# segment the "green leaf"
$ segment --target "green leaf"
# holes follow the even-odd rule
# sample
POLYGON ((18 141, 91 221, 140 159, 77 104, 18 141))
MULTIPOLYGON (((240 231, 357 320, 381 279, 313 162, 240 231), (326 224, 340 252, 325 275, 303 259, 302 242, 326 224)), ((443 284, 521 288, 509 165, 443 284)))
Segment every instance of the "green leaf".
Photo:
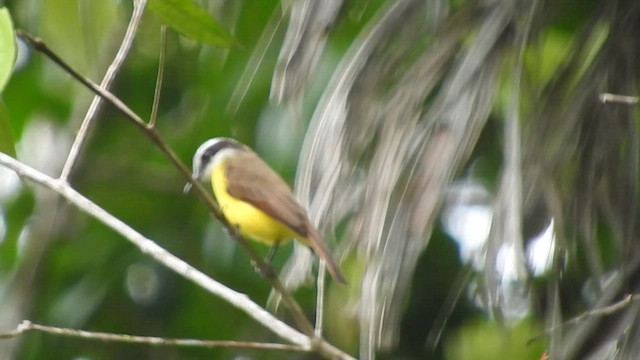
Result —
POLYGON ((14 142, 8 115, 7 114, 4 103, 0 100, 0 152, 4 153, 11 156, 15 158, 16 156, 14 142))
POLYGON ((238 44, 231 36, 208 12, 201 8, 191 0, 149 0, 148 6, 161 20, 165 24, 174 30, 187 37, 203 43, 225 47, 230 47, 238 44))
POLYGON ((0 10, 0 93, 3 90, 11 75, 16 57, 16 49, 15 36, 10 14, 6 8, 2 7, 0 10))
POLYGON ((29 224, 34 211, 35 201, 33 193, 29 191, 19 191, 15 199, 3 204, 4 218, 6 225, 6 232, 0 243, 0 276, 5 277, 15 271, 15 267, 19 261, 19 242, 20 236, 29 224))

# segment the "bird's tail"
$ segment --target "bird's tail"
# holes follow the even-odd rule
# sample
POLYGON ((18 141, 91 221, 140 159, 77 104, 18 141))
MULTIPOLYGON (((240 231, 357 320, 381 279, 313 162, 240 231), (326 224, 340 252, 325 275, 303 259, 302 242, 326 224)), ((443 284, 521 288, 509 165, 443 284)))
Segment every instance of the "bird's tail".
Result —
POLYGON ((331 254, 319 233, 313 226, 309 224, 308 229, 307 239, 309 242, 309 244, 317 255, 325 262, 327 269, 334 279, 335 280, 343 284, 347 284, 346 280, 339 267, 334 260, 331 254))

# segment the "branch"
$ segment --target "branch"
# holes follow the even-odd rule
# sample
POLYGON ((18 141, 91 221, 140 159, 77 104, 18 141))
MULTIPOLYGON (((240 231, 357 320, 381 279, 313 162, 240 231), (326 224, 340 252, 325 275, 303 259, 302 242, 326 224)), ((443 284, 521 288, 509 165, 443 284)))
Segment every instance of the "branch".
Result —
POLYGON ((267 343, 236 341, 207 340, 170 338, 130 335, 102 332, 97 332, 57 327, 38 324, 25 320, 16 329, 0 333, 0 339, 8 339, 20 336, 29 331, 38 331, 57 335, 87 339, 98 340, 106 342, 116 342, 140 344, 145 344, 155 346, 170 346, 191 347, 214 348, 240 348, 266 350, 273 350, 295 352, 307 352, 310 350, 300 346, 275 343, 267 343))
POLYGON ((273 270, 247 242, 240 234, 237 229, 228 222, 209 194, 200 183, 191 177, 191 173, 175 153, 163 140, 151 122, 150 126, 139 116, 111 92, 98 86, 89 79, 83 76, 76 71, 49 48, 41 39, 35 38, 23 31, 17 30, 18 35, 26 39, 35 49, 48 57, 86 87, 101 97, 112 105, 143 132, 164 154, 189 183, 193 184, 193 187, 200 198, 207 206, 212 215, 217 218, 228 231, 231 237, 239 243, 263 276, 268 280, 277 292, 281 294, 283 302, 291 312, 293 318, 306 335, 313 336, 314 328, 306 317, 301 307, 281 283, 273 270))
POLYGON ((567 326, 578 323, 592 317, 608 316, 623 310, 636 301, 640 301, 640 294, 627 294, 622 300, 607 306, 593 309, 582 313, 581 314, 566 321, 556 326, 546 329, 543 333, 532 338, 528 342, 528 344, 539 339, 543 336, 549 334, 567 326))
POLYGON ((32 37, 32 36, 22 30, 16 30, 16 34, 24 39, 36 50, 44 54, 50 59, 83 85, 100 97, 110 103, 132 121, 139 127, 146 128, 146 125, 142 119, 134 112, 129 108, 118 98, 109 91, 100 87, 88 79, 77 72, 72 67, 62 60, 59 56, 49 49, 42 39, 32 37))
POLYGON ((354 359, 347 354, 322 340, 311 338, 297 331, 265 310, 244 294, 235 291, 214 280, 164 249, 100 207, 68 185, 64 180, 52 178, 22 163, 3 153, 0 153, 0 164, 12 170, 17 174, 53 191, 66 199, 76 207, 109 227, 131 242, 141 250, 172 270, 195 283, 212 294, 216 295, 247 314, 279 336, 299 346, 306 351, 316 350, 327 356, 343 359, 354 359))
POLYGON ((638 104, 640 98, 637 96, 632 96, 615 94, 607 93, 601 93, 599 97, 601 102, 605 104, 609 102, 614 103, 620 103, 629 105, 633 105, 638 104))
POLYGON ((320 260, 319 265, 317 283, 316 306, 316 313, 315 328, 314 333, 316 337, 322 337, 323 332, 324 312, 325 288, 326 284, 325 279, 326 274, 325 263, 320 260))
MULTIPOLYGON (((611 315, 624 309, 629 306, 632 302, 640 300, 640 295, 636 294, 628 294, 620 301, 610 305, 603 307, 590 310, 583 313, 567 321, 563 324, 564 326, 580 322, 590 317, 601 316, 606 316, 611 315)), ((550 331, 554 331, 553 327, 550 331)))
MULTIPOLYGON (((111 85, 129 52, 142 17, 147 0, 134 0, 134 9, 122 43, 113 61, 110 65, 100 85, 103 89, 108 89, 111 85)), ((60 176, 62 180, 67 181, 79 155, 81 148, 87 137, 90 129, 102 103, 102 97, 96 95, 92 101, 88 110, 84 118, 70 151, 60 176)))
POLYGON ((16 160, 5 154, 0 153, 0 164, 16 172, 19 176, 24 177, 59 194, 81 210, 114 230, 139 248, 144 253, 148 254, 166 266, 212 293, 222 298, 251 315, 258 321, 279 335, 298 345, 303 345, 309 341, 306 337, 279 320, 252 301, 244 294, 232 290, 214 280, 168 252, 153 242, 82 195, 61 180, 52 178, 16 160))
POLYGON ((161 95, 162 86, 164 74, 165 61, 166 55, 167 41, 166 37, 167 31, 167 27, 164 25, 161 26, 160 35, 161 41, 159 58, 158 71, 156 80, 156 84, 154 92, 154 96, 149 123, 148 122, 148 127, 153 128, 156 122, 161 95))
POLYGON ((287 6, 285 2, 281 2, 282 9, 275 8, 273 13, 268 21, 249 58, 248 62, 239 78, 227 104, 225 111, 225 115, 232 116, 236 114, 244 99, 248 91, 251 84, 255 78, 259 67, 263 62, 266 54, 271 44, 278 32, 278 29, 286 13, 285 8, 287 6))
POLYGON ((18 35, 24 37, 34 48, 47 56, 83 85, 112 105, 143 132, 167 157, 188 182, 192 184, 195 191, 211 212, 228 231, 231 237, 239 243, 255 265, 270 282, 276 291, 281 294, 282 300, 291 312, 293 318, 307 336, 303 335, 279 320, 244 295, 226 287, 210 278, 160 247, 99 207, 67 185, 64 180, 55 180, 24 165, 11 158, 0 153, 5 160, 14 162, 13 167, 6 165, 20 174, 17 163, 41 176, 40 180, 47 180, 52 182, 39 182, 66 197, 80 208, 112 228, 131 241, 143 251, 176 272, 195 282, 202 287, 228 301, 246 312, 275 333, 293 343, 310 347, 329 357, 343 359, 354 359, 339 349, 319 338, 310 339, 314 334, 314 329, 300 306, 282 284, 272 269, 227 220, 209 194, 200 183, 192 178, 190 172, 175 153, 162 139, 154 127, 146 124, 139 116, 108 90, 102 88, 80 74, 47 47, 41 39, 37 39, 22 31, 18 31, 18 35), (66 196, 72 196, 82 200, 78 204, 66 196), (100 218, 89 209, 100 212, 100 218), (133 236, 129 239, 124 233, 128 233, 133 236), (81 204, 88 204, 89 208, 84 208, 81 204), (286 337, 285 332, 293 338, 286 337), (105 222, 108 217, 111 222, 105 222), (231 302, 234 297, 236 302, 231 302))

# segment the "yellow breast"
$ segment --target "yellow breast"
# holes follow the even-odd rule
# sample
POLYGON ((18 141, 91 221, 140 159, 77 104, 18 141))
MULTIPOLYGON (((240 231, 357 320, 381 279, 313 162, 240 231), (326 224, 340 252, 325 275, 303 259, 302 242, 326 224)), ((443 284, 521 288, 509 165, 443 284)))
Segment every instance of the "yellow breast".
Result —
POLYGON ((243 236, 271 245, 279 244, 292 238, 295 237, 295 233, 284 225, 247 202, 238 199, 231 196, 227 190, 227 178, 225 172, 224 161, 220 161, 212 170, 211 175, 211 180, 213 191, 223 213, 227 219, 232 225, 237 226, 243 236))

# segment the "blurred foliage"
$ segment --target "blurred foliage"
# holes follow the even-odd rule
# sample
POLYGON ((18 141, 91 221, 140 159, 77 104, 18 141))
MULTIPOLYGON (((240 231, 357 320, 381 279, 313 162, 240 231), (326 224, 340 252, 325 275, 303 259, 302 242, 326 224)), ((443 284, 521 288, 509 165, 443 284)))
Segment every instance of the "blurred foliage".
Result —
MULTIPOLYGON (((10 14, 6 8, 0 6, 0 93, 3 90, 12 73, 16 55, 16 49, 15 36, 10 14)), ((15 152, 13 136, 4 104, 0 102, 0 151, 15 157, 15 152)))
POLYGON ((2 152, 15 157, 15 148, 12 130, 9 124, 9 119, 5 105, 3 102, 0 102, 0 152, 2 152))
POLYGON ((0 91, 4 88, 11 74, 15 60, 16 52, 13 26, 9 12, 6 8, 2 7, 0 10, 0 52, 1 56, 0 61, 0 91))
MULTIPOLYGON (((3 204, 7 229, 0 247, 3 288, 25 267, 36 267, 36 276, 28 281, 30 305, 20 316, 38 322, 111 332, 187 338, 276 340, 241 312, 156 264, 109 229, 57 199, 49 209, 55 213, 57 225, 42 234, 49 239, 26 239, 25 228, 37 221, 33 212, 33 198, 26 195, 39 189, 27 186, 16 199, 3 204), (33 241, 43 247, 41 256, 35 260, 23 252, 25 241, 33 241), (141 268, 145 277, 136 279, 141 268)), ((224 233, 194 196, 181 193, 184 181, 159 152, 113 109, 104 107, 70 181, 74 187, 112 213, 175 254, 219 280, 264 304, 270 287, 253 269, 247 257, 224 233)), ((224 114, 225 105, 250 54, 250 50, 227 51, 198 44, 174 34, 169 34, 166 70, 158 125, 160 131, 188 165, 195 148, 207 138, 239 131, 247 133, 240 139, 251 144, 256 120, 267 101, 268 77, 260 80, 247 96, 245 114, 237 120, 224 114)), ((24 151, 25 147, 36 148, 58 158, 51 174, 58 175, 73 136, 85 112, 92 95, 46 58, 23 46, 24 63, 19 63, 3 95, 11 125, 19 144, 18 158, 42 170, 24 151), (30 144, 21 141, 36 120, 58 124, 68 140, 48 143, 45 134, 35 134, 30 144)), ((132 9, 131 2, 56 1, 11 1, 6 5, 16 20, 16 26, 41 38, 64 59, 81 72, 98 82, 116 52, 132 9)), ((96 343, 72 339, 65 341, 40 334, 29 334, 24 337, 16 357, 23 359, 62 358, 120 359, 224 358, 227 350, 174 349, 96 343)), ((150 12, 146 12, 133 47, 112 91, 144 117, 149 117, 158 62, 160 21, 150 12)), ((277 6, 276 1, 250 3, 238 8, 236 37, 249 49, 260 35, 265 22, 277 6)), ((284 248, 275 262, 279 265, 288 254, 284 248)), ((304 301, 311 310, 313 298, 310 293, 304 301)))
POLYGON ((498 356, 503 359, 540 359, 544 349, 541 341, 532 341, 532 333, 539 331, 539 326, 533 325, 530 320, 524 320, 508 329, 485 321, 478 321, 468 320, 458 335, 449 340, 446 349, 447 359, 456 360, 485 360, 494 359, 498 356))
POLYGON ((234 44, 233 39, 223 27, 212 18, 210 14, 198 6, 190 0, 151 0, 148 4, 150 10, 163 20, 163 22, 179 33, 187 37, 202 43, 220 46, 221 47, 228 47, 234 44))
MULTIPOLYGON (((578 158, 592 151, 613 166, 620 149, 600 148, 587 141, 612 128, 585 124, 574 145, 547 123, 531 121, 552 113, 551 119, 588 118, 598 112, 586 106, 577 89, 610 90, 587 81, 603 73, 613 82, 624 77, 611 70, 596 71, 619 34, 616 24, 630 22, 623 11, 603 20, 599 1, 540 2, 541 12, 550 16, 538 20, 533 45, 523 49, 523 92, 519 106, 525 134, 547 134, 523 141, 558 162, 539 166, 552 175, 538 182, 558 192, 556 208, 527 212, 523 230, 527 241, 543 231, 562 209, 572 208, 574 217, 558 218, 559 255, 554 263, 556 274, 539 276, 531 283, 531 309, 526 319, 513 323, 493 318, 469 283, 482 287, 482 272, 463 262, 456 244, 436 225, 427 250, 421 254, 402 303, 398 347, 380 353, 382 359, 539 359, 550 344, 546 339, 528 343, 530 339, 542 334, 556 308, 575 315, 603 299, 603 285, 615 269, 634 270, 620 265, 629 244, 616 242, 620 227, 632 233, 637 224, 613 227, 621 211, 614 205, 585 195, 603 193, 614 180, 581 178, 578 158), (595 202, 602 206, 581 226, 579 209, 595 209, 595 202), (590 205, 573 202, 579 187, 590 205), (572 151, 556 157, 553 150, 563 147, 572 151), (592 234, 594 242, 571 241, 592 234), (439 343, 429 342, 442 330, 439 343)), ((280 341, 245 314, 152 261, 111 230, 52 195, 5 172, 0 173, 0 328, 11 329, 25 318, 38 323, 125 334, 225 340, 280 341)), ((186 21, 175 24, 159 5, 180 2, 153 0, 140 26, 132 49, 111 91, 145 119, 150 114, 160 49, 160 26, 164 23, 198 34, 190 37, 230 49, 205 45, 172 32, 168 36, 165 73, 157 125, 159 132, 187 165, 199 143, 214 136, 231 136, 254 148, 292 184, 306 123, 291 122, 286 110, 269 102, 269 91, 287 21, 279 19, 282 5, 277 1, 197 1, 216 20, 206 35, 186 21), (256 70, 244 93, 240 81, 256 70), (266 43, 264 55, 253 58, 266 43), (264 31, 277 23, 273 34, 264 31)), ((175 255, 260 304, 265 304, 271 287, 254 270, 248 258, 209 215, 195 196, 182 194, 184 180, 158 150, 112 108, 104 105, 69 181, 74 188, 175 255)), ((0 102, 0 151, 13 155, 14 139, 18 159, 50 175, 57 176, 93 95, 39 53, 18 42, 19 55, 0 102)), ((41 38, 59 55, 87 77, 99 82, 116 52, 133 8, 131 1, 53 0, 8 0, 6 6, 15 26, 41 38)), ((243 350, 178 348, 96 342, 30 332, 17 339, 0 341, 0 355, 20 359, 208 359, 245 357, 258 359, 315 358, 308 355, 243 350)), ((502 130, 513 89, 509 83, 517 51, 502 51, 496 105, 459 176, 475 178, 492 193, 497 192, 504 144, 502 130)), ((309 120, 324 89, 343 55, 386 1, 347 1, 335 24, 302 103, 301 117, 309 120)), ((327 340, 356 355, 360 340, 356 315, 345 316, 343 311, 357 308, 350 300, 360 295, 361 288, 330 286, 327 301, 327 340)), ((485 1, 451 1, 445 2, 452 12, 469 15, 458 23, 462 32, 489 12, 485 1)), ((7 67, 6 12, 0 11, 0 90, 7 67)), ((314 291, 306 287, 294 293, 312 319, 314 315, 314 291)), ((348 278, 358 278, 366 263, 357 257, 344 264, 348 278)), ((288 244, 277 253, 274 265, 279 270, 291 252, 288 244)), ((637 204, 637 194, 615 194, 618 201, 637 204)), ((622 146, 630 152, 630 164, 637 145, 630 136, 622 146)), ((636 96, 636 87, 610 87, 636 96)), ((461 47, 473 41, 477 32, 463 37, 461 47)), ((633 60, 617 67, 637 70, 633 60)), ((625 177, 602 166, 597 171, 625 177)), ((625 43, 619 46, 633 56, 632 46, 625 43)), ((636 9, 631 2, 619 1, 621 7, 636 9)), ((629 126, 628 132, 637 137, 637 128, 629 126)))

